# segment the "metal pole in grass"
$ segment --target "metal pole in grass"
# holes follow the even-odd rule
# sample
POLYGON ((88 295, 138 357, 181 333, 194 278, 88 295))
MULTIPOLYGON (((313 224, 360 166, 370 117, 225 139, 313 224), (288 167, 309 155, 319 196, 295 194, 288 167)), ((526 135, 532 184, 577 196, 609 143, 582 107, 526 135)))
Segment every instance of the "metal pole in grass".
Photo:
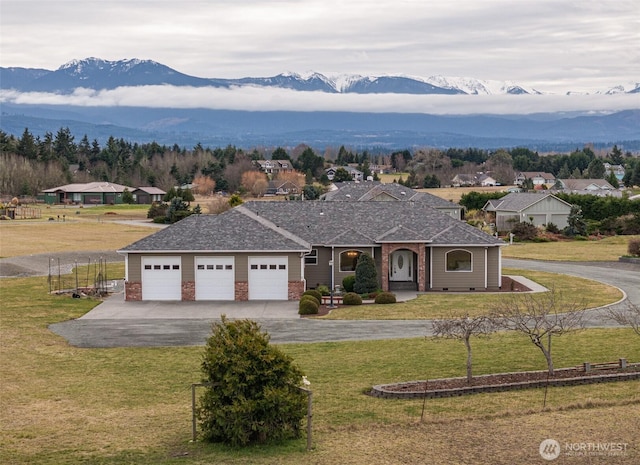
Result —
POLYGON ((312 391, 303 387, 299 387, 299 389, 307 394, 307 445, 306 449, 309 451, 312 450, 312 395, 312 391))
POLYGON ((425 386, 423 394, 423 400, 421 416, 421 423, 422 423, 424 419, 424 415, 426 404, 427 395, 428 387, 428 379, 426 379, 425 382, 425 386))

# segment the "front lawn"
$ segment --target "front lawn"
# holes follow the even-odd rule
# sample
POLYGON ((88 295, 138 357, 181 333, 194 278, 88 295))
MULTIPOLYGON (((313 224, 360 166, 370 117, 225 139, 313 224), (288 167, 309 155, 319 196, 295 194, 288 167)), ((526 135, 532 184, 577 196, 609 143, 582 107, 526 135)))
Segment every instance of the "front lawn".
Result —
MULTIPOLYGON (((389 305, 377 305, 343 306, 320 318, 327 319, 370 320, 423 319, 470 316, 485 314, 489 312, 493 304, 497 303, 506 294, 502 293, 465 292, 453 293, 428 292, 420 295, 415 300, 389 305)), ((544 286, 549 289, 553 287, 558 291, 567 302, 579 302, 584 301, 587 308, 593 308, 616 302, 622 298, 623 294, 615 287, 587 279, 536 271, 509 269, 505 268, 502 274, 524 276, 544 286)))
MULTIPOLYGON (((461 342, 428 338, 374 341, 280 345, 301 367, 312 383, 314 406, 313 452, 305 452, 306 439, 280 444, 237 449, 191 442, 190 384, 201 381, 199 369, 203 347, 161 348, 75 349, 46 328, 49 324, 79 317, 95 306, 97 301, 49 295, 46 277, 2 280, 0 367, 0 464, 82 464, 95 465, 119 464, 164 465, 308 463, 316 465, 386 463, 478 464, 537 463, 539 442, 549 437, 568 442, 609 441, 628 443, 629 454, 616 463, 633 464, 640 458, 640 443, 637 436, 640 390, 637 382, 630 382, 548 389, 547 408, 543 410, 544 391, 532 390, 433 400, 382 400, 362 394, 374 384, 464 375, 466 352, 461 342), (486 444, 500 445, 488 450, 486 444)), ((640 360, 640 339, 629 329, 589 329, 554 339, 554 358, 557 367, 570 366, 587 361, 640 360)), ((504 333, 473 341, 475 374, 545 368, 544 358, 526 337, 513 333, 504 333)), ((108 270, 111 277, 122 273, 122 267, 108 270)))

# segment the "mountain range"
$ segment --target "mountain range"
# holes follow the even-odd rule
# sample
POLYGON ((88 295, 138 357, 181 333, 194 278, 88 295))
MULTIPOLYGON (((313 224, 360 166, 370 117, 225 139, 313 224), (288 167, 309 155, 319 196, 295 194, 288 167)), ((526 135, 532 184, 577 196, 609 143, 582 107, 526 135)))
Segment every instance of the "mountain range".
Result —
MULTIPOLYGON (((591 112, 496 115, 481 114, 463 115, 435 115, 422 113, 333 111, 253 111, 195 108, 152 108, 144 106, 73 104, 21 103, 20 99, 2 98, 1 130, 19 137, 26 127, 37 137, 66 126, 79 138, 85 134, 103 143, 110 135, 141 143, 154 141, 164 144, 191 147, 198 143, 211 146, 291 146, 303 143, 322 149, 328 146, 347 145, 355 147, 391 149, 421 146, 491 148, 525 146, 541 151, 572 149, 583 143, 605 144, 617 143, 627 150, 640 150, 640 108, 616 112, 591 112)), ((186 75, 154 61, 133 59, 116 61, 89 58, 69 62, 54 71, 30 68, 0 68, 0 88, 4 94, 20 95, 32 92, 62 95, 73 94, 79 88, 96 90, 130 89, 142 86, 170 85, 174 88, 252 89, 258 92, 281 89, 317 94, 362 94, 361 99, 377 98, 372 94, 388 94, 418 98, 422 95, 450 96, 474 100, 481 95, 505 96, 507 100, 522 98, 517 95, 541 95, 539 91, 506 81, 485 81, 473 78, 386 76, 341 75, 328 77, 318 73, 284 73, 271 77, 247 77, 238 79, 202 78, 186 75)), ((604 90, 601 94, 639 94, 640 83, 604 90)))
MULTIPOLYGON (((448 95, 465 94, 469 95, 528 94, 541 94, 542 92, 508 81, 483 80, 467 77, 432 76, 427 78, 397 75, 381 76, 342 75, 328 76, 314 72, 305 74, 285 73, 270 77, 246 77, 237 79, 207 78, 196 77, 181 73, 163 64, 150 60, 130 59, 115 61, 109 61, 96 58, 87 58, 82 60, 72 60, 53 71, 44 69, 5 67, 0 67, 0 80, 2 89, 12 89, 22 92, 48 92, 69 93, 80 87, 98 90, 147 85, 163 85, 224 88, 248 86, 272 87, 304 91, 317 91, 329 93, 381 94, 448 95)), ((640 82, 633 85, 620 85, 602 92, 606 94, 619 93, 640 93, 640 82)))

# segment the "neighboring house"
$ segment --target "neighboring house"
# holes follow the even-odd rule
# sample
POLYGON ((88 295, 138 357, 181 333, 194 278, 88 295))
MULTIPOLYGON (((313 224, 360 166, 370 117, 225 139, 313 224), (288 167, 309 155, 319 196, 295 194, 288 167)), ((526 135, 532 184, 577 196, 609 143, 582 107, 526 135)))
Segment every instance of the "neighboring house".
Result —
POLYGON ((483 211, 495 213, 496 221, 495 221, 497 232, 511 231, 515 222, 529 222, 538 227, 552 223, 562 229, 568 225, 567 221, 572 205, 548 193, 511 193, 499 199, 491 199, 483 206, 483 211))
POLYGON ((476 182, 481 186, 486 187, 499 185, 495 179, 488 175, 484 174, 479 174, 476 179, 476 182))
POLYGON ((123 193, 126 189, 133 194, 134 188, 113 183, 107 182, 90 182, 92 183, 70 184, 41 191, 41 196, 46 204, 119 204, 123 203, 122 199, 123 193))
POLYGON ((350 174, 353 181, 363 181, 364 173, 351 166, 333 166, 324 170, 329 180, 333 180, 335 175, 336 171, 341 168, 346 170, 350 174))
POLYGON ((264 172, 268 174, 276 174, 282 172, 287 172, 294 171, 290 161, 286 160, 256 160, 254 163, 264 172))
POLYGON ((611 191, 615 189, 609 182, 603 179, 560 179, 558 180, 563 190, 578 191, 586 191, 595 193, 599 191, 611 191))
POLYGON ((288 181, 276 180, 272 180, 274 181, 269 181, 267 189, 265 192, 265 196, 286 195, 295 195, 300 193, 300 189, 299 186, 292 182, 288 181))
POLYGON ((604 163, 605 171, 607 177, 612 171, 620 183, 624 177, 625 173, 625 168, 621 165, 613 165, 609 163, 604 163))
POLYGON ((451 183, 453 187, 464 187, 475 186, 477 182, 476 175, 472 174, 456 174, 453 179, 451 183))
POLYGON ((601 179, 559 179, 554 187, 553 191, 576 194, 587 195, 594 195, 602 197, 607 196, 622 198, 622 190, 615 189, 608 181, 601 179))
POLYGON ((155 202, 162 202, 166 192, 156 187, 139 187, 132 191, 135 200, 137 204, 151 204, 155 202))
POLYGON ((433 290, 442 291, 497 290, 502 286, 501 249, 505 242, 419 202, 334 202, 330 201, 284 202, 254 202, 246 203, 218 215, 192 215, 118 251, 126 257, 125 299, 129 301, 147 300, 298 300, 305 289, 326 285, 333 287, 342 283, 343 278, 354 274, 357 260, 361 253, 370 253, 376 265, 380 288, 384 290, 413 289, 420 292, 433 290))
POLYGON ((420 192, 396 183, 384 183, 370 181, 363 183, 347 182, 335 184, 336 189, 328 192, 321 197, 321 200, 331 201, 405 201, 420 202, 430 206, 456 219, 461 219, 463 209, 460 205, 429 193, 424 192, 420 192))
POLYGON ((555 176, 552 174, 544 172, 517 172, 514 184, 521 187, 526 179, 531 179, 534 187, 546 185, 545 186, 549 187, 553 186, 556 180, 555 176))

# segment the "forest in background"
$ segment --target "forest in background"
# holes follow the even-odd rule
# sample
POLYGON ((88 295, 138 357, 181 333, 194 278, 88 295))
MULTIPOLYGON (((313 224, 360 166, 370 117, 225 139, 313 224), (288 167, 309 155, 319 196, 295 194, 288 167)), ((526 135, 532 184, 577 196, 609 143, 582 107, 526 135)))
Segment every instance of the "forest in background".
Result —
POLYGON ((294 147, 254 147, 247 149, 232 146, 209 148, 199 144, 189 149, 176 145, 168 146, 155 143, 137 144, 111 136, 103 146, 96 140, 90 141, 86 135, 77 140, 68 128, 61 128, 55 133, 47 132, 43 138, 34 135, 26 128, 20 138, 0 131, 0 194, 4 196, 35 196, 44 189, 71 183, 106 181, 134 187, 155 186, 167 191, 173 187, 192 183, 199 178, 205 182, 209 191, 248 193, 246 179, 268 179, 260 173, 255 161, 269 159, 289 160, 306 184, 327 183, 325 168, 331 165, 352 165, 363 171, 366 176, 375 174, 371 167, 383 168, 393 173, 408 173, 406 178, 399 177, 398 181, 410 187, 425 188, 449 185, 456 174, 489 173, 499 184, 512 185, 518 171, 537 171, 550 173, 559 179, 575 178, 606 179, 618 188, 618 181, 612 173, 606 174, 604 162, 625 167, 625 176, 621 182, 626 186, 640 186, 640 158, 630 152, 623 153, 617 146, 596 152, 589 146, 578 148, 569 153, 540 154, 527 148, 488 150, 473 148, 451 148, 447 149, 419 148, 381 153, 357 152, 344 146, 327 148, 321 153, 302 143, 294 147))

